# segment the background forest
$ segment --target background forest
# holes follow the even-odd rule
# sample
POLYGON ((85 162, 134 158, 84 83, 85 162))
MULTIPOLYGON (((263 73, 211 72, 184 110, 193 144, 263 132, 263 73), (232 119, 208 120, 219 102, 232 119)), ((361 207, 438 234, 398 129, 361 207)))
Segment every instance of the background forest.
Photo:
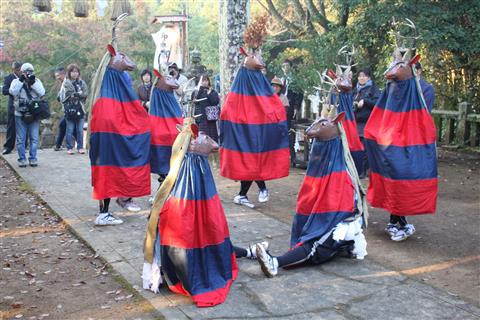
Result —
MULTIPOLYGON (((258 15, 269 15, 269 35, 263 47, 264 57, 269 69, 269 75, 281 75, 280 64, 286 57, 295 60, 295 86, 311 93, 318 80, 317 71, 332 66, 335 61, 337 50, 345 44, 354 44, 358 51, 355 61, 358 68, 369 67, 374 73, 374 77, 380 88, 384 83, 382 74, 391 59, 394 43, 390 30, 393 15, 398 20, 407 17, 414 21, 421 36, 418 42, 418 51, 422 56, 425 78, 433 84, 436 90, 437 101, 435 109, 455 109, 460 101, 467 101, 473 111, 478 112, 480 105, 480 1, 472 0, 456 1, 380 0, 252 0, 247 14, 252 18, 258 15)), ((53 72, 56 67, 76 63, 81 67, 83 77, 88 83, 97 67, 110 37, 112 1, 102 0, 85 0, 89 5, 89 15, 85 18, 75 18, 74 13, 75 0, 52 0, 52 11, 48 13, 35 12, 31 1, 18 1, 0 1, 0 64, 0 74, 2 78, 10 72, 10 65, 13 60, 29 61, 35 66, 37 75, 45 84, 48 99, 58 108, 53 102, 57 92, 53 72)), ((202 55, 202 63, 215 72, 219 71, 218 48, 219 0, 130 0, 134 14, 119 27, 119 47, 136 62, 139 69, 131 77, 138 82, 140 70, 153 66, 154 44, 150 34, 159 30, 159 25, 151 23, 155 15, 160 15, 187 12, 189 19, 188 41, 190 49, 198 48, 202 55)), ((4 122, 6 102, 3 96, 0 107, 0 122, 4 122)))

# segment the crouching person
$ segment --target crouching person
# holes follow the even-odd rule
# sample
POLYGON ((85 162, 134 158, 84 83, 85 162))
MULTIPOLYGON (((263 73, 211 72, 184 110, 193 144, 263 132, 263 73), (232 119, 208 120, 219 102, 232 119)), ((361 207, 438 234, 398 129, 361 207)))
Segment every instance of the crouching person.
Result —
POLYGON ((306 132, 308 138, 315 138, 312 149, 306 175, 300 190, 297 201, 296 214, 293 221, 291 239, 291 249, 283 255, 276 257, 271 255, 262 244, 256 244, 256 255, 263 272, 269 277, 275 276, 278 272, 278 268, 297 265, 303 263, 319 264, 328 261, 342 251, 361 260, 367 255, 365 238, 363 234, 363 229, 366 225, 368 213, 364 196, 352 158, 349 152, 346 138, 340 123, 345 114, 341 113, 334 117, 323 117, 316 121, 306 132))

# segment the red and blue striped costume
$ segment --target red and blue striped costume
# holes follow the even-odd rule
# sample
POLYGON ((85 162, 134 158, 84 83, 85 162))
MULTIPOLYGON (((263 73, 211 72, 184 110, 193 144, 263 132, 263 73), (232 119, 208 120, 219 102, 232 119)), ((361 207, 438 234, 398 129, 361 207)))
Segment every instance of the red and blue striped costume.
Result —
POLYGON ((436 132, 433 120, 417 88, 415 77, 407 80, 388 82, 385 90, 374 108, 365 128, 365 135, 366 147, 371 170, 370 175, 370 184, 368 189, 367 198, 372 206, 382 208, 393 214, 402 216, 434 213, 436 209, 437 192, 438 188, 436 146, 436 132))
POLYGON ((285 109, 280 99, 273 91, 268 80, 261 72, 241 67, 237 74, 230 92, 225 99, 220 118, 220 172, 222 176, 235 180, 270 180, 288 176, 290 155, 289 151, 287 122, 285 109))
POLYGON ((148 114, 142 106, 132 88, 125 79, 123 72, 107 67, 101 86, 100 95, 96 100, 92 108, 92 115, 90 125, 90 148, 89 153, 91 164, 91 173, 94 198, 100 200, 115 197, 140 197, 150 194, 150 130, 148 114))
POLYGON ((151 140, 150 157, 151 172, 153 173, 165 175, 169 172, 171 152, 173 143, 178 134, 176 124, 183 124, 182 112, 173 92, 168 91, 157 88, 154 87, 150 103, 150 120, 152 136, 151 140))
POLYGON ((234 251, 229 236, 229 230, 223 209, 215 185, 208 161, 208 157, 192 153, 187 153, 181 166, 177 180, 168 198, 160 212, 159 229, 160 234, 162 271, 169 287, 173 292, 189 296, 200 307, 210 307, 221 303, 226 299, 232 282, 236 279, 238 272, 234 251))
POLYGON ((355 194, 353 182, 347 170, 341 138, 338 137, 328 141, 318 141, 316 138, 312 147, 306 175, 304 179, 298 195, 296 210, 292 226, 291 239, 291 247, 299 246, 308 241, 320 238, 330 231, 339 223, 348 218, 355 216, 354 212, 355 208, 355 194))
MULTIPOLYGON (((363 163, 364 147, 360 140, 353 110, 353 96, 352 92, 340 92, 339 95, 338 113, 345 112, 345 119, 341 122, 344 129, 348 143, 350 152, 355 163, 356 168, 358 172, 361 172, 363 163)), ((336 95, 332 95, 332 99, 336 97, 336 95)))

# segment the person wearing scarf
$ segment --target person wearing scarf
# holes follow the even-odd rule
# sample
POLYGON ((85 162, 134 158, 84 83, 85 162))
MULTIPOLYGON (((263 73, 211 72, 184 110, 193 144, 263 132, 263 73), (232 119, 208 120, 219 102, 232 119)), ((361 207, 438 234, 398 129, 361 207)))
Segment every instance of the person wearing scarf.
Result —
POLYGON ((142 105, 146 110, 148 113, 149 106, 150 96, 152 88, 152 74, 148 69, 144 69, 141 73, 141 78, 142 84, 138 86, 137 91, 138 96, 141 101, 142 105))

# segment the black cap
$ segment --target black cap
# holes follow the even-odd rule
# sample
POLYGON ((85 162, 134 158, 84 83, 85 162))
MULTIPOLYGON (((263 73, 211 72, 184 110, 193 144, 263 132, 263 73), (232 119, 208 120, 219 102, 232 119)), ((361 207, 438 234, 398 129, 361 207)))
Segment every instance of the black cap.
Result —
POLYGON ((421 69, 422 69, 422 66, 420 62, 417 62, 415 65, 415 69, 418 69, 416 70, 421 69))

